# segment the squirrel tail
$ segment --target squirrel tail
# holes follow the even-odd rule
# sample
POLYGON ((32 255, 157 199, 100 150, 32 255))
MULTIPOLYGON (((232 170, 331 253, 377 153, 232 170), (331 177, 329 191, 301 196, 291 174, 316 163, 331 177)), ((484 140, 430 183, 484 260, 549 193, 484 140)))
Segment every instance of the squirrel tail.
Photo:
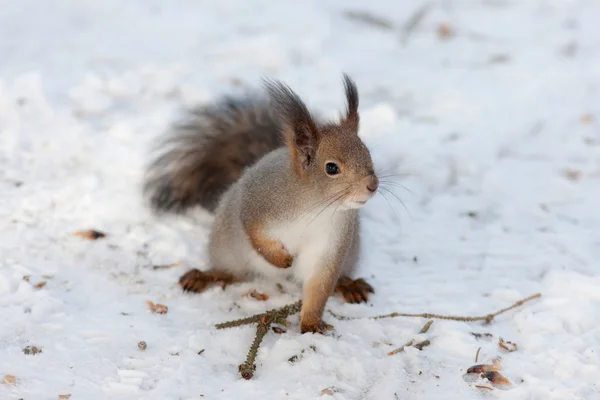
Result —
POLYGON ((255 96, 247 96, 238 98, 226 97, 216 104, 201 106, 189 111, 185 120, 174 124, 169 135, 158 143, 156 155, 147 168, 143 184, 143 193, 148 197, 152 210, 157 213, 165 212, 182 213, 191 207, 199 205, 211 212, 215 210, 221 196, 241 175, 245 168, 253 164, 268 153, 284 145, 280 132, 280 122, 272 109, 268 100, 255 96))

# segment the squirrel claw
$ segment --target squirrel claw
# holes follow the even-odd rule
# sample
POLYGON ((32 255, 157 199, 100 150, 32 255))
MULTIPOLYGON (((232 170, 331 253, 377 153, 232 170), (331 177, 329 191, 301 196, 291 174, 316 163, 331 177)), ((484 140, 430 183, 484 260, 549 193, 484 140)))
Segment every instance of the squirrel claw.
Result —
POLYGON ((333 330, 333 326, 329 324, 328 324, 321 320, 317 323, 308 325, 302 325, 301 328, 301 333, 314 333, 323 334, 327 331, 329 331, 333 330))

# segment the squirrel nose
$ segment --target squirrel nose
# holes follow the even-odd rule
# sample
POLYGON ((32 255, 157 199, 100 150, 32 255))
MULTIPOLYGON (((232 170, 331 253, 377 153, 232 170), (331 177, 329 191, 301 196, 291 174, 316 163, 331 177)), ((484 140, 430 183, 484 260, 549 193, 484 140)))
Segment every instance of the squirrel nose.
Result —
POLYGON ((377 177, 373 175, 374 176, 370 176, 367 182, 367 188, 370 192, 374 193, 373 192, 377 191, 379 184, 378 178, 377 177))

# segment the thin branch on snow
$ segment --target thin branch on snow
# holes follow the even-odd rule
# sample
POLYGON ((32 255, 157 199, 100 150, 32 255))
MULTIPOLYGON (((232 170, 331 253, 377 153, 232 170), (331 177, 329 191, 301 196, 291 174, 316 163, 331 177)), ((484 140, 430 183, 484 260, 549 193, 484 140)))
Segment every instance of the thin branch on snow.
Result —
POLYGON ((245 362, 239 366, 239 371, 243 378, 247 380, 252 378, 256 368, 255 361, 259 347, 264 337, 270 329, 271 323, 277 323, 283 325, 288 325, 287 318, 288 317, 299 312, 301 307, 301 301, 285 306, 279 309, 275 309, 246 318, 216 324, 216 329, 223 329, 250 324, 257 322, 256 335, 247 355, 245 362))
POLYGON ((285 306, 279 309, 273 309, 266 312, 245 318, 229 321, 222 323, 217 324, 214 326, 218 329, 223 329, 245 325, 260 322, 264 318, 270 318, 272 322, 279 322, 279 320, 284 320, 289 316, 299 312, 301 307, 301 301, 285 306))
MULTIPOLYGON (((259 347, 264 337, 269 332, 272 323, 288 325, 287 318, 291 315, 298 313, 302 305, 302 301, 297 301, 296 303, 290 304, 278 309, 273 309, 263 313, 240 319, 219 323, 214 326, 218 329, 223 329, 257 323, 256 335, 248 353, 245 362, 239 366, 239 371, 244 379, 251 379, 256 368, 255 361, 259 347)), ((417 314, 395 313, 370 317, 372 319, 378 319, 400 317, 416 317, 434 319, 450 320, 468 322, 479 321, 483 321, 487 324, 491 322, 497 316, 520 306, 529 301, 541 297, 541 293, 537 293, 521 300, 508 307, 487 315, 475 317, 449 316, 427 313, 417 314)), ((400 348, 393 351, 387 354, 392 355, 402 351, 406 347, 412 345, 420 350, 424 347, 430 345, 429 339, 414 345, 412 340, 400 348)), ((365 318, 363 317, 348 317, 336 314, 329 310, 329 313, 340 320, 351 320, 365 318)), ((425 325, 419 333, 426 333, 434 321, 430 320, 425 325)))
MULTIPOLYGON (((402 346, 396 349, 389 352, 388 353, 389 356, 394 355, 400 352, 404 351, 405 348, 413 345, 420 350, 425 346, 430 344, 429 340, 426 340, 422 342, 415 344, 414 343, 414 339, 412 339, 402 346)), ((433 323, 433 320, 429 320, 423 327, 419 332, 419 334, 422 334, 427 333, 429 329, 433 323)))
MULTIPOLYGON (((379 319, 401 317, 410 317, 434 319, 449 320, 467 322, 484 321, 485 325, 491 323, 494 318, 504 313, 520 306, 527 302, 541 297, 541 293, 537 293, 516 302, 510 306, 493 313, 482 316, 477 316, 473 317, 469 316, 454 316, 425 313, 416 314, 410 313, 398 313, 396 312, 388 314, 370 317, 372 319, 379 319)), ((360 319, 365 317, 348 317, 336 314, 330 311, 328 313, 341 320, 345 320, 360 319)))

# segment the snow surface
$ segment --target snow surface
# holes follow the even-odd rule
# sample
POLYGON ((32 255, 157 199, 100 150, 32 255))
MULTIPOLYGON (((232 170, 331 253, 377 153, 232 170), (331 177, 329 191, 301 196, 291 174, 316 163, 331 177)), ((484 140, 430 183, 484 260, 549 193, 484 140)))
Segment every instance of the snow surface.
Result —
POLYGON ((406 29, 425 1, 344 0, 269 1, 131 0, 77 1, 3 1, 0 19, 0 399, 56 399, 59 394, 72 394, 71 399, 282 399, 600 399, 600 124, 600 1, 541 0, 432 1, 421 21, 406 29), (362 135, 371 147, 377 167, 398 175, 389 186, 406 206, 389 193, 377 197, 364 208, 364 258, 359 271, 378 291, 368 305, 347 305, 335 296, 327 308, 347 316, 369 316, 399 311, 483 316, 538 291, 543 297, 497 318, 491 325, 436 320, 427 334, 415 335, 427 320, 405 318, 341 321, 325 316, 336 327, 333 336, 299 335, 297 316, 285 335, 268 334, 259 352, 255 378, 245 382, 236 371, 255 335, 252 326, 217 332, 211 325, 287 304, 299 298, 300 290, 289 285, 281 295, 273 283, 261 280, 195 295, 182 294, 176 281, 190 267, 206 268, 204 246, 212 217, 200 211, 190 218, 157 219, 149 213, 138 192, 148 147, 184 106, 252 86, 265 74, 288 82, 313 108, 334 116, 342 106, 341 71, 355 78, 361 95, 362 135), (479 347, 479 363, 502 356, 502 374, 512 382, 511 388, 479 389, 490 382, 465 379, 479 347), (388 356, 387 352, 411 339, 429 339, 432 345, 388 356), (72 232, 91 227, 108 233, 107 238, 86 242, 72 232), (152 314, 145 303, 149 300, 169 306, 168 314, 152 314), (242 295, 252 287, 271 296, 265 303, 242 295), (503 352, 497 345, 499 336, 518 344, 516 352, 503 352), (384 20, 376 23, 354 18, 347 12, 367 12, 384 20), (25 346, 43 347, 41 355, 23 355, 25 346), (453 36, 439 38, 440 23, 451 27, 453 36), (183 265, 161 271, 151 266, 178 262, 183 265), (16 385, 1 384, 4 374, 17 377, 16 385), (470 332, 491 332, 492 339, 476 339, 470 332), (287 360, 312 345, 294 364, 287 360), (141 339, 148 343, 145 352, 136 347, 141 339))

